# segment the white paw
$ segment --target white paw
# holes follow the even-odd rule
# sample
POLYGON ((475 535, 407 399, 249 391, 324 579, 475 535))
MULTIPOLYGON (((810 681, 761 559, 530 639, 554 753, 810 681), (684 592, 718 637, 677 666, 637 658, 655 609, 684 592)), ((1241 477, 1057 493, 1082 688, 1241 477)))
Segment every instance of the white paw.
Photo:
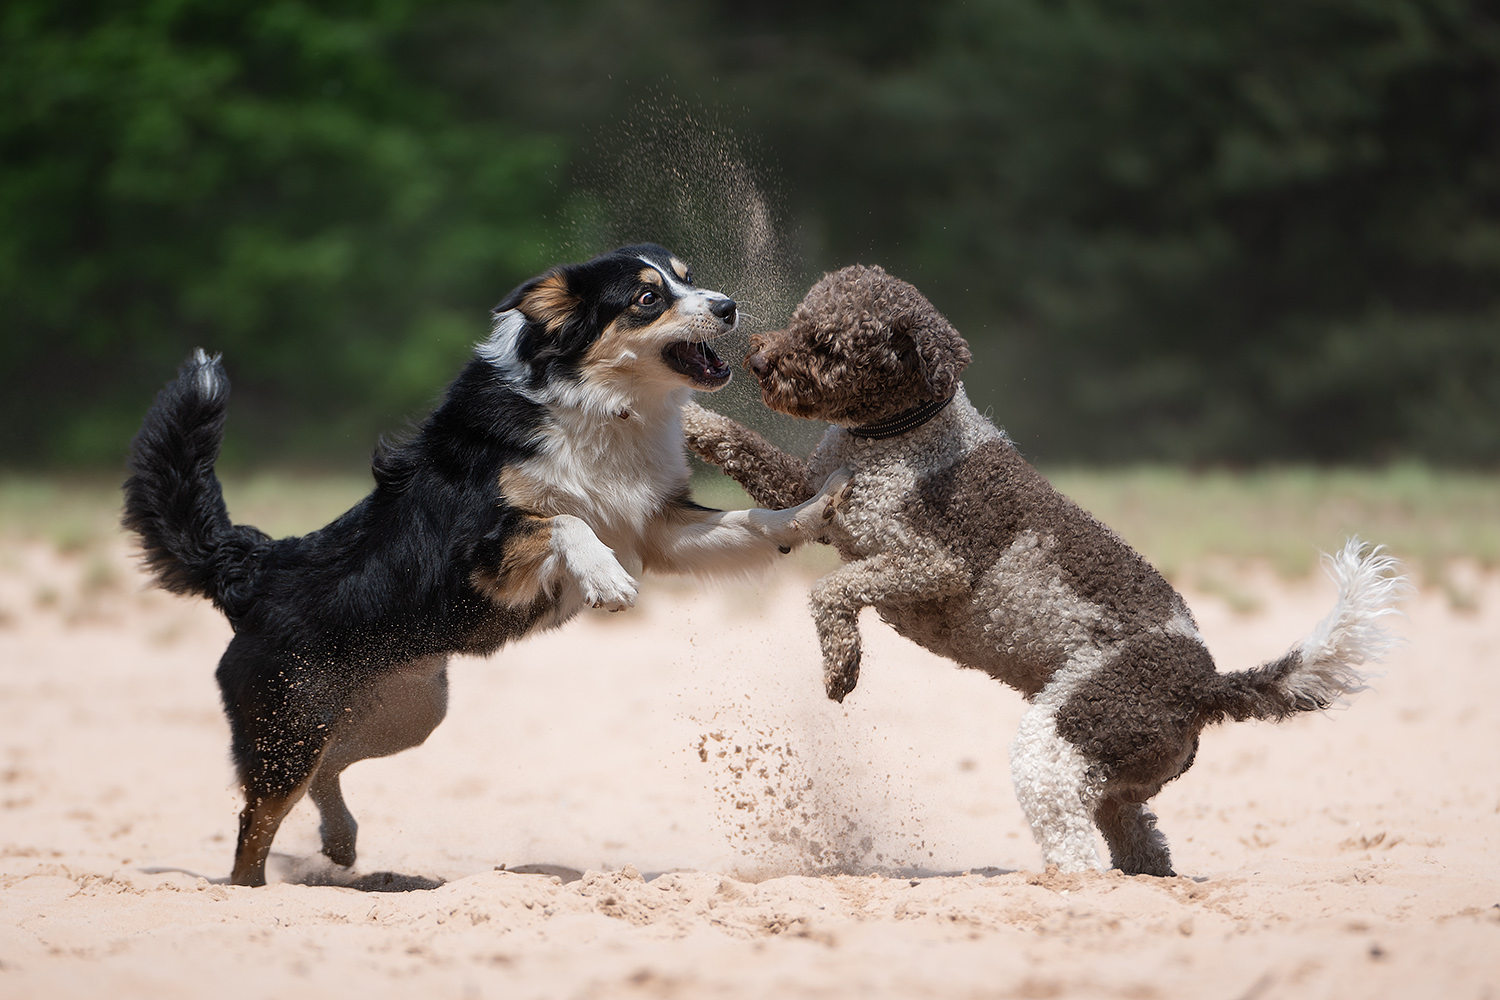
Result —
POLYGON ((610 555, 607 561, 601 560, 598 565, 576 574, 583 601, 591 607, 611 611, 620 611, 634 606, 638 592, 638 586, 634 578, 610 555))
POLYGON ((566 566, 584 604, 590 607, 618 611, 634 606, 638 590, 637 582, 619 562, 612 551, 595 539, 592 544, 575 546, 567 552, 566 566))
POLYGON ((636 581, 620 563, 611 549, 603 543, 583 521, 569 515, 559 515, 553 519, 552 545, 577 589, 582 602, 587 606, 617 611, 634 606, 638 590, 636 581))
POLYGON ((785 528, 798 541, 808 541, 816 539, 846 501, 851 480, 851 472, 846 468, 840 468, 831 474, 817 494, 802 504, 785 512, 792 516, 785 528))

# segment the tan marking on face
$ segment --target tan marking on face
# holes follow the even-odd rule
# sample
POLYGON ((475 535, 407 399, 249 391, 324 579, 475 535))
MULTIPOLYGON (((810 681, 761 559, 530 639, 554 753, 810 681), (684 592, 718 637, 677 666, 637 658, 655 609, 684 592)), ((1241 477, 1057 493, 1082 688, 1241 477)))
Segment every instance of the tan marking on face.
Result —
POLYGON ((587 348, 582 365, 586 368, 597 366, 608 367, 610 362, 619 358, 623 352, 629 349, 630 334, 642 332, 641 327, 624 331, 616 320, 602 330, 599 337, 587 348))
MULTIPOLYGON (((689 294, 671 301, 665 310, 643 325, 640 314, 629 308, 603 329, 585 353, 581 367, 593 370, 595 376, 607 379, 635 376, 645 376, 654 379, 670 378, 669 370, 661 359, 661 351, 674 342, 686 340, 711 340, 723 332, 722 324, 706 309, 706 296, 689 294)), ((660 289, 665 296, 673 286, 654 266, 647 266, 638 273, 641 284, 660 289)))
POLYGON ((542 569, 551 552, 551 519, 538 516, 528 516, 521 519, 512 535, 506 539, 499 565, 476 567, 472 572, 470 580, 477 590, 498 604, 516 607, 525 607, 541 596, 543 588, 542 569))
POLYGON ((689 269, 687 264, 674 256, 670 260, 670 265, 675 274, 681 279, 686 281, 688 277, 689 269))
POLYGON ((674 304, 649 324, 642 326, 626 324, 617 320, 606 326, 597 339, 586 351, 583 364, 587 368, 596 366, 600 369, 635 369, 635 361, 646 361, 653 367, 658 365, 658 355, 665 345, 689 336, 688 326, 674 304))
POLYGON ((562 273, 556 273, 546 277, 524 295, 520 305, 521 312, 533 321, 542 323, 550 330, 555 330, 563 324, 580 302, 568 288, 566 278, 562 273))

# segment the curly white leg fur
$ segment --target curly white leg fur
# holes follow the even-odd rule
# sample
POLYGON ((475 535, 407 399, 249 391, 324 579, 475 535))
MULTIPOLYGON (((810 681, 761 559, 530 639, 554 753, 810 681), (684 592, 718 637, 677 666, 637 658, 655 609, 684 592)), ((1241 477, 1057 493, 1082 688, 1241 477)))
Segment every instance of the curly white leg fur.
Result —
POLYGON ((1063 873, 1102 868, 1095 844, 1093 817, 1100 791, 1088 777, 1088 763, 1079 750, 1056 731, 1054 705, 1033 705, 1023 717, 1011 749, 1012 775, 1017 798, 1039 845, 1045 866, 1056 865, 1063 873))
POLYGON ((1015 793, 1042 852, 1044 866, 1056 865, 1064 873, 1102 868, 1096 847, 1094 819, 1103 791, 1102 782, 1089 774, 1089 763, 1077 746, 1059 734, 1055 714, 1079 686, 1102 666, 1100 652, 1087 647, 1075 650, 1068 663, 1056 671, 1022 717, 1010 753, 1015 793))

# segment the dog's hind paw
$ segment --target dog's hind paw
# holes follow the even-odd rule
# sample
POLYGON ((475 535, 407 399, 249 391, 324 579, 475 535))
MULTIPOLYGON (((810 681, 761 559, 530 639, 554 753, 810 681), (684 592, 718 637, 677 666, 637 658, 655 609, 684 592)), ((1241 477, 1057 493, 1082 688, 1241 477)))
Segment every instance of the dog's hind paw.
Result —
POLYGON ((857 650, 852 659, 846 663, 825 668, 825 690, 829 699, 842 703, 845 697, 854 690, 857 685, 860 669, 860 656, 857 650))

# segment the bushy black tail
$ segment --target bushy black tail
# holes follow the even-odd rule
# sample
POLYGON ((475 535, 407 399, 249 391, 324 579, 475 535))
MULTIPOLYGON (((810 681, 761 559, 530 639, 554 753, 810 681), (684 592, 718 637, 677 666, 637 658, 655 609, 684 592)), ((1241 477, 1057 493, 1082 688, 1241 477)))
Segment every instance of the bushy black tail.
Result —
POLYGON ((217 356, 209 357, 200 348, 183 363, 176 378, 158 394, 131 446, 122 523, 140 536, 146 565, 167 591, 208 597, 233 621, 246 611, 253 552, 270 539, 254 527, 231 524, 214 469, 222 439, 230 385, 217 356))

